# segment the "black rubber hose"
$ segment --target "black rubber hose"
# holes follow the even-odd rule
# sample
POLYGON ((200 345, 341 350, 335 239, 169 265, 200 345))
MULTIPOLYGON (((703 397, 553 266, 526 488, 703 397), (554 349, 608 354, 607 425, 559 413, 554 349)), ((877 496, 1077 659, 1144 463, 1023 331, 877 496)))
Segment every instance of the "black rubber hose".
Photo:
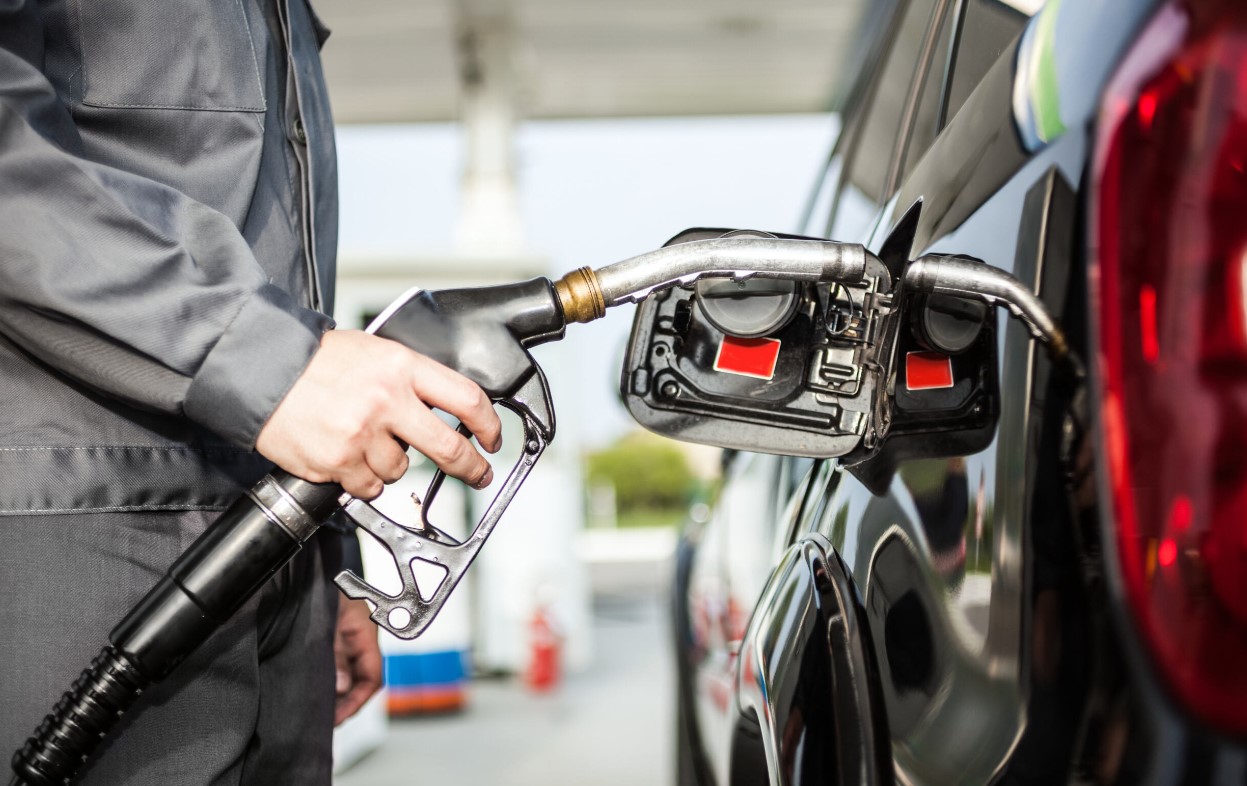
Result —
POLYGON ((139 601, 109 635, 110 642, 81 675, 13 758, 14 786, 58 786, 69 782, 145 689, 168 675, 299 551, 303 542, 338 509, 342 488, 331 484, 312 484, 280 471, 263 479, 237 500, 183 553, 157 585, 139 601))
POLYGON ((11 784, 28 784, 32 786, 51 786, 66 783, 117 722, 122 714, 131 707, 149 683, 123 653, 111 645, 105 647, 62 697, 34 734, 14 756, 12 764, 16 776, 11 784))

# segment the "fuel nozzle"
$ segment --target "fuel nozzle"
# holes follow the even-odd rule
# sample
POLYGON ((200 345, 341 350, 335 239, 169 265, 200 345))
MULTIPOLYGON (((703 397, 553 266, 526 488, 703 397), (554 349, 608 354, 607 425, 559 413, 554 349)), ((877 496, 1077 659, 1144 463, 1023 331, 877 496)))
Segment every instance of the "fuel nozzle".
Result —
POLYGON ((868 251, 860 245, 821 240, 739 235, 677 243, 594 270, 586 267, 571 272, 554 284, 567 322, 588 322, 603 317, 607 308, 627 303, 638 302, 654 292, 671 286, 691 284, 704 278, 725 278, 737 281, 761 278, 816 282, 856 281, 864 275, 868 251))
POLYGON ((903 279, 903 287, 908 291, 948 295, 983 302, 989 306, 1002 305, 1014 316, 1026 325, 1032 336, 1046 345, 1053 359, 1060 361, 1069 359, 1070 351, 1064 333, 1044 304, 1026 285, 1008 273, 976 259, 965 257, 928 255, 912 262, 906 270, 903 279))

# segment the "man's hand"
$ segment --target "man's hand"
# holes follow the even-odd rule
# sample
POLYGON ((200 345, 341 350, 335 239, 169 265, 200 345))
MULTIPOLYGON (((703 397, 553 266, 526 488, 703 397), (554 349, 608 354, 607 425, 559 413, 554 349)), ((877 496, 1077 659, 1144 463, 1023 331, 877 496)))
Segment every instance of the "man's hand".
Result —
POLYGON ((398 343, 358 331, 336 329, 323 335, 320 348, 258 435, 256 450, 280 467, 310 482, 336 482, 354 497, 368 500, 380 495, 384 484, 401 478, 409 462, 399 440, 427 456, 441 469, 478 489, 488 485, 494 476, 487 461, 466 438, 433 414, 431 408, 439 408, 463 422, 491 454, 500 448, 501 423, 486 394, 468 378, 398 343))
POLYGON ((334 725, 338 725, 356 713, 380 687, 382 682, 382 658, 378 643, 378 628, 369 620, 370 608, 366 601, 341 597, 334 646, 336 673, 336 695, 334 725))

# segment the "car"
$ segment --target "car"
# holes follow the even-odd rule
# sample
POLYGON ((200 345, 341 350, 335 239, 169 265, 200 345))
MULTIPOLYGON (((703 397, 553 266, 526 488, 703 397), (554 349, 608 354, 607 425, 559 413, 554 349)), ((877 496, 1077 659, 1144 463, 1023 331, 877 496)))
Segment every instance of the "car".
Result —
MULTIPOLYGON (((666 402, 637 401, 649 378, 624 376, 624 393, 640 420, 662 408, 683 418, 646 423, 663 434, 767 452, 730 451, 711 512, 693 516, 680 541, 675 588, 678 782, 684 784, 1244 783, 1247 777, 1247 467, 1247 5, 1229 0, 878 0, 862 20, 851 83, 840 103, 843 126, 803 218, 804 235, 862 244, 897 275, 921 255, 968 255, 1013 274, 1059 319, 1075 361, 1061 362, 1008 313, 894 293, 906 315, 894 370, 879 386, 893 413, 886 435, 839 458, 812 448, 800 427, 718 409, 671 386, 666 402)), ((639 311, 629 353, 646 352, 653 324, 678 333, 683 312, 639 311)), ((825 288, 810 296, 822 308, 842 295, 825 288)), ((807 358, 795 379, 811 380, 807 358)))

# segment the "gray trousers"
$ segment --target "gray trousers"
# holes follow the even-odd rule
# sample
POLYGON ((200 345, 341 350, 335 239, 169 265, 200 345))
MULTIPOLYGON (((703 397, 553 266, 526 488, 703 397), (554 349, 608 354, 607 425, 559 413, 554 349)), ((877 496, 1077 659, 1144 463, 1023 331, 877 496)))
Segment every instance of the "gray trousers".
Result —
MULTIPOLYGON (((304 550, 164 682, 146 692, 85 771, 80 783, 90 786, 189 786, 255 784, 329 784, 331 780, 331 742, 334 693, 333 637, 338 594, 330 580, 340 558, 340 539, 332 533, 310 539, 304 550)), ((6 773, 9 759, 104 644, 110 630, 217 514, 202 512, 147 512, 0 517, 0 773, 6 773)))

